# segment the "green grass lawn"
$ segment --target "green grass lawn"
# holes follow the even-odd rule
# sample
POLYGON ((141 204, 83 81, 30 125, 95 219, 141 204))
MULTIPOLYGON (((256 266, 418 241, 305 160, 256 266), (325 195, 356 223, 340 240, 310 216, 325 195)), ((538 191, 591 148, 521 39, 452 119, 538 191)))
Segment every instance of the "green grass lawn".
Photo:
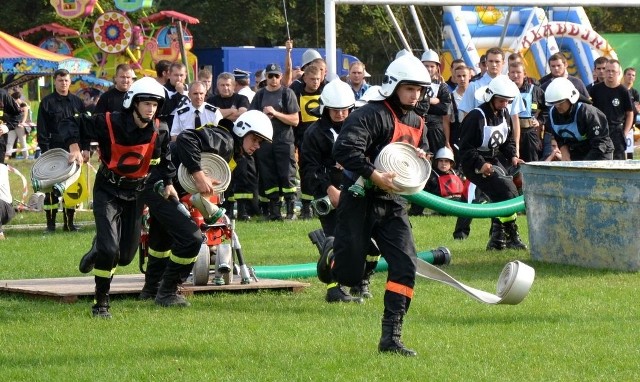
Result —
MULTIPOLYGON (((184 309, 166 309, 125 296, 112 299, 112 320, 93 319, 90 314, 91 298, 70 304, 0 293, 0 381, 386 381, 637 381, 640 377, 638 274, 532 262, 527 251, 485 252, 489 223, 486 219, 473 220, 471 237, 462 243, 451 238, 455 217, 430 216, 411 219, 418 250, 445 245, 452 251, 452 263, 444 270, 467 285, 494 293, 499 274, 506 263, 517 258, 536 268, 536 279, 528 297, 518 306, 486 306, 447 286, 418 278, 415 296, 405 320, 403 341, 418 352, 417 359, 378 354, 376 350, 380 332, 385 274, 376 274, 371 281, 374 298, 361 305, 324 303, 324 287, 317 279, 301 279, 311 285, 300 293, 278 292, 198 294, 189 298, 192 306, 184 309)), ((93 229, 89 224, 79 233, 42 234, 42 228, 18 229, 17 223, 43 223, 43 213, 22 213, 6 228, 7 240, 0 242, 0 280, 9 279, 78 276, 77 263, 92 241, 93 229)), ((253 265, 295 264, 316 261, 317 253, 305 234, 320 226, 316 220, 275 223, 237 223, 247 262, 253 265)), ((137 273, 137 259, 118 273, 137 273)), ((522 237, 527 238, 526 216, 519 219, 522 237)), ((91 213, 82 213, 79 221, 90 223, 91 213)))

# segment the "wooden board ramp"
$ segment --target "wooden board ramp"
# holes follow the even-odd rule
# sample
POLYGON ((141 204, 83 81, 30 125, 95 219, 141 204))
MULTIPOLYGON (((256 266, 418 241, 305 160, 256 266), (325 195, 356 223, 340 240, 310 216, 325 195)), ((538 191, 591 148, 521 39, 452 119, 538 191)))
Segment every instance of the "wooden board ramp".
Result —
MULTIPOLYGON (((54 299, 67 303, 72 303, 76 301, 82 296, 93 296, 95 287, 93 275, 83 277, 46 278, 38 279, 8 280, 0 280, 0 292, 17 294, 34 297, 54 299)), ((299 292, 311 284, 288 280, 268 279, 260 278, 257 282, 253 280, 248 284, 240 284, 240 277, 234 277, 234 281, 227 285, 218 286, 211 283, 205 286, 195 286, 188 282, 181 285, 181 294, 188 296, 197 293, 228 292, 248 292, 262 290, 284 290, 299 292)), ((111 284, 110 295, 136 295, 140 293, 144 284, 144 274, 132 274, 130 275, 115 275, 111 284)))

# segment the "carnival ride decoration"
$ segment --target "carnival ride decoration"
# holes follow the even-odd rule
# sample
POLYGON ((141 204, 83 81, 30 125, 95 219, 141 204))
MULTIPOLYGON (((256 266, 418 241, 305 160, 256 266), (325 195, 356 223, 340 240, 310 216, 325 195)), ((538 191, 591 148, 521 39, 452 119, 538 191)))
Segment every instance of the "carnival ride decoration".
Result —
POLYGON ((33 28, 20 34, 23 36, 44 30, 53 33, 40 44, 50 49, 62 49, 65 53, 93 62, 96 77, 110 79, 115 75, 116 67, 120 64, 130 64, 139 75, 155 75, 155 62, 162 60, 176 61, 181 60, 188 68, 188 74, 191 79, 197 71, 197 57, 189 51, 193 45, 193 38, 186 26, 199 23, 198 19, 175 11, 167 10, 149 15, 145 14, 144 9, 153 6, 153 0, 113 0, 114 10, 105 11, 98 0, 50 0, 58 15, 66 19, 84 18, 78 31, 58 25, 49 24, 33 28), (130 18, 131 12, 142 10, 143 17, 136 20, 130 18))
POLYGON ((593 82, 592 67, 594 59, 600 56, 617 58, 615 51, 605 39, 592 29, 591 25, 582 7, 550 7, 545 9, 538 7, 476 6, 444 6, 443 11, 443 30, 444 44, 441 58, 445 77, 449 75, 449 64, 455 58, 462 58, 468 66, 474 67, 479 71, 477 66, 480 57, 488 48, 499 46, 508 54, 519 53, 524 57, 528 75, 537 78, 544 76, 548 71, 548 57, 561 51, 568 59, 568 70, 570 74, 578 76, 586 83, 593 82))
POLYGON ((0 74, 7 74, 2 87, 8 87, 18 85, 43 75, 50 75, 59 69, 65 69, 74 74, 88 74, 91 70, 91 62, 78 58, 71 57, 52 52, 33 45, 0 31, 0 74))
POLYGON ((97 2, 97 0, 50 0, 50 3, 54 8, 57 14, 61 17, 67 19, 72 19, 80 17, 87 17, 91 15, 93 9, 97 2))
POLYGON ((130 20, 123 14, 114 11, 110 11, 104 13, 98 17, 92 28, 93 38, 98 48, 107 53, 119 53, 128 48, 133 36, 133 26, 130 20))

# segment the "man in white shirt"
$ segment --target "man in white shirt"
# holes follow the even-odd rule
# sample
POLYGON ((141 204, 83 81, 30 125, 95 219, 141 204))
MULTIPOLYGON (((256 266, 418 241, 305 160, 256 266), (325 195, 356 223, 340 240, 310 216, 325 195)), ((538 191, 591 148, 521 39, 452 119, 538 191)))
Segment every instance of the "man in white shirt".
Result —
POLYGON ((234 69, 233 73, 235 80, 235 93, 246 96, 250 103, 254 97, 255 93, 250 86, 250 77, 251 73, 238 69, 234 69))
POLYGON ((171 130, 171 138, 174 142, 178 135, 184 130, 197 128, 205 125, 209 123, 217 124, 223 117, 218 108, 204 101, 206 93, 206 85, 199 80, 190 85, 189 92, 190 104, 181 108, 176 111, 171 130))
MULTIPOLYGON (((505 55, 501 48, 494 47, 486 51, 486 61, 487 71, 478 79, 470 83, 461 101, 458 105, 458 109, 466 114, 483 103, 484 103, 482 94, 475 95, 478 89, 488 86, 492 79, 502 73, 505 55)), ((518 114, 526 110, 524 104, 519 93, 509 106, 509 113, 512 120, 513 132, 513 136, 516 143, 516 152, 519 156, 520 124, 518 114)))

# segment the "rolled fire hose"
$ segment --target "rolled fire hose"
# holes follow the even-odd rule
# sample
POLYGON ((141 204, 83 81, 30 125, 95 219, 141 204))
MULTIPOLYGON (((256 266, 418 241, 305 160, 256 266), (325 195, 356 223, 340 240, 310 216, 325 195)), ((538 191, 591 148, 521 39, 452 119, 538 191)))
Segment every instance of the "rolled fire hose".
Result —
POLYGON ((522 196, 504 202, 481 204, 470 204, 453 201, 422 191, 431 171, 431 167, 428 161, 417 157, 415 149, 412 145, 396 142, 385 146, 376 159, 374 165, 382 171, 392 171, 396 173, 393 183, 404 191, 397 193, 412 202, 424 207, 449 215, 476 218, 489 218, 512 215, 525 210, 524 200, 522 196))
POLYGON ((471 297, 481 302, 488 304, 502 304, 515 305, 520 303, 527 296, 535 277, 535 270, 531 267, 519 261, 513 261, 506 264, 501 273, 498 281, 496 295, 474 288, 468 286, 458 281, 440 269, 421 259, 418 259, 416 275, 437 281, 455 288, 465 293, 471 297))
POLYGON ((423 190, 431 172, 431 164, 427 159, 418 157, 417 152, 415 147, 407 143, 401 142, 395 142, 389 144, 384 147, 374 161, 374 166, 378 169, 384 172, 393 172, 397 175, 393 178, 394 185, 402 190, 395 193, 401 195, 411 195, 423 190))
POLYGON ((47 151, 36 160, 31 170, 31 181, 34 192, 50 192, 54 191, 62 195, 66 189, 77 181, 81 173, 81 166, 74 162, 70 164, 68 161, 70 153, 60 148, 56 148, 47 151))
MULTIPOLYGON (((178 170, 178 181, 185 190, 191 194, 191 204, 202 214, 206 221, 211 223, 217 221, 225 212, 225 210, 210 202, 209 198, 201 196, 196 186, 194 178, 188 171, 185 166, 181 164, 178 170)), ((225 191, 229 186, 231 179, 231 171, 228 164, 223 158, 216 154, 210 153, 202 153, 200 166, 206 177, 219 181, 220 183, 213 186, 214 192, 219 194, 225 191)))
MULTIPOLYGON (((221 183, 213 186, 213 188, 215 193, 223 193, 228 187, 231 180, 231 171, 227 162, 223 158, 216 154, 210 153, 202 153, 201 158, 200 166, 205 175, 209 178, 214 179, 221 183)), ((188 171, 185 166, 181 164, 178 170, 178 180, 187 193, 195 194, 199 192, 196 186, 194 178, 188 171)))

